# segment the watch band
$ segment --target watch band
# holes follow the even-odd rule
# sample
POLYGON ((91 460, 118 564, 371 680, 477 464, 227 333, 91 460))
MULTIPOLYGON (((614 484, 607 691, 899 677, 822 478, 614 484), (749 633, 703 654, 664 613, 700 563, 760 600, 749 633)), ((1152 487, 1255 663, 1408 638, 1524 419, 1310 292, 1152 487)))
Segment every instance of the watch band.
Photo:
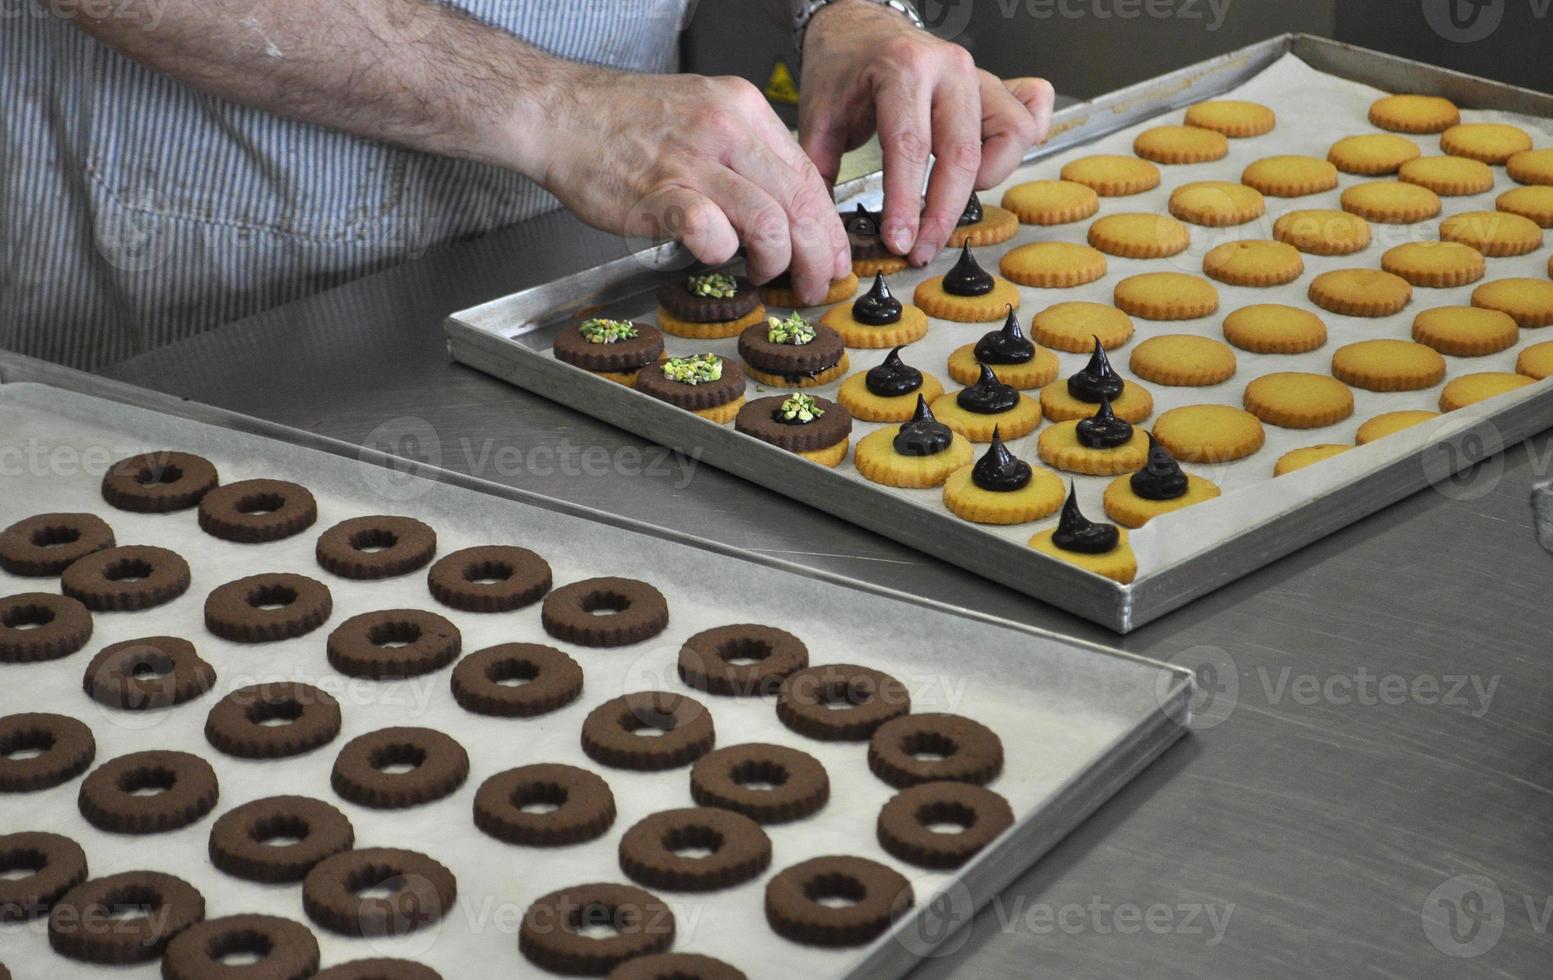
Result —
MULTIPOLYGON (((793 0, 796 9, 793 22, 793 37, 797 52, 798 63, 802 63, 805 34, 815 14, 839 0, 793 0)), ((867 0, 869 2, 892 9, 900 13, 919 29, 925 29, 925 22, 912 4, 906 0, 867 0)))

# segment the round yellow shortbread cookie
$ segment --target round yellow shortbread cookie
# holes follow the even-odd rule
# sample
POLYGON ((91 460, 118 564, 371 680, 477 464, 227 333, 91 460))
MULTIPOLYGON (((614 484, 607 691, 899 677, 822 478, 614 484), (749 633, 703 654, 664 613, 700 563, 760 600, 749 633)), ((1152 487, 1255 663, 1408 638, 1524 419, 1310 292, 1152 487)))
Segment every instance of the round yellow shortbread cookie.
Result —
POLYGON ((947 247, 958 248, 966 243, 974 247, 998 244, 1007 241, 1017 233, 1020 221, 1013 212, 997 206, 984 204, 982 208, 983 216, 981 220, 967 225, 957 226, 948 238, 947 247))
POLYGON ((701 340, 722 339, 737 336, 750 326, 766 321, 767 311, 763 305, 757 304, 755 308, 741 318, 730 321, 701 322, 681 320, 660 306, 657 311, 657 324, 662 332, 678 337, 701 340))
POLYGON ((1434 156, 1415 159, 1403 164, 1397 173, 1401 181, 1425 187, 1441 196, 1463 196, 1487 192, 1494 187, 1494 175, 1488 165, 1478 160, 1451 156, 1434 156))
POLYGON ((1056 527, 1035 533, 1029 541, 1029 546, 1040 552, 1058 558, 1083 569, 1124 584, 1132 582, 1137 573, 1137 562, 1128 540, 1126 529, 1119 528, 1119 542, 1112 551, 1098 554, 1069 551, 1058 547, 1053 541, 1056 527))
POLYGON ((1209 162, 1223 158, 1228 153, 1228 143, 1225 134, 1195 126, 1164 125, 1145 130, 1136 137, 1133 145, 1134 153, 1146 160, 1169 165, 1177 165, 1209 162))
POLYGON ((905 258, 891 255, 887 256, 864 258, 854 258, 852 265, 853 274, 861 279, 870 278, 878 274, 893 275, 906 269, 909 264, 905 258))
POLYGON ((1303 353, 1320 348, 1327 341, 1327 329, 1323 320, 1311 312, 1294 307, 1276 304, 1260 304, 1241 308, 1228 315, 1223 324, 1224 335, 1232 345, 1254 353, 1281 354, 1303 353))
POLYGON ((1442 133, 1440 143, 1443 152, 1451 155, 1469 158, 1491 164, 1505 164, 1512 156, 1532 148, 1532 139, 1526 131, 1516 126, 1496 123, 1470 123, 1455 125, 1442 133))
POLYGON ((1018 184, 1005 191, 1001 206, 1015 215, 1020 222, 1037 225, 1057 225, 1081 220, 1095 214, 1099 207, 1099 198, 1094 189, 1084 184, 1067 180, 1038 180, 1018 184))
POLYGON ((1527 218, 1543 228, 1553 228, 1553 186, 1538 185, 1514 188, 1503 193, 1496 198, 1495 206, 1498 210, 1527 218))
POLYGON ((1542 228, 1534 221, 1521 215, 1500 211, 1473 211, 1451 215, 1441 222, 1440 235, 1443 240, 1470 246, 1488 257, 1508 257, 1526 254, 1540 248, 1544 242, 1542 228))
POLYGON ((1232 406, 1217 404, 1195 404, 1172 409, 1164 413, 1156 420, 1153 430, 1154 438, 1180 461, 1213 464, 1228 462, 1250 456, 1265 443, 1265 431, 1261 422, 1255 415, 1232 406))
MULTIPOLYGON (((1040 399, 1043 415, 1050 421, 1071 421, 1093 416, 1099 408, 1098 403, 1086 402, 1074 397, 1068 390, 1066 379, 1058 379, 1041 388, 1040 399)), ((1151 393, 1144 387, 1130 380, 1125 380, 1121 396, 1111 402, 1112 411, 1117 417, 1134 424, 1141 423, 1152 414, 1154 405, 1151 393)))
MULTIPOLYGON (((769 306, 792 309, 806 308, 791 287, 783 286, 763 285, 758 288, 763 303, 769 306)), ((828 306, 856 296, 860 281, 855 271, 841 279, 831 281, 824 299, 812 306, 828 306)))
POLYGON ((746 399, 744 395, 740 395, 733 401, 717 406, 692 410, 694 414, 720 424, 725 424, 733 421, 744 406, 746 399))
POLYGON ((1532 328, 1553 325, 1553 282, 1528 278, 1508 278, 1483 283, 1474 290, 1471 300, 1473 306, 1502 311, 1512 317, 1521 328, 1532 328))
POLYGON ((1100 218, 1091 225, 1088 232, 1088 243, 1099 251, 1122 257, 1146 259, 1171 256, 1186 250, 1190 244, 1190 235, 1188 227, 1172 216, 1154 213, 1117 213, 1100 218))
POLYGON ((1507 174, 1519 183, 1537 185, 1553 185, 1553 149, 1522 151, 1511 156, 1506 162, 1507 174))
POLYGON ((1428 219, 1439 214, 1442 206, 1439 196, 1427 188, 1394 180, 1383 180, 1354 185, 1344 190, 1340 198, 1342 208, 1370 221, 1393 224, 1406 224, 1428 219))
POLYGON ((1512 347, 1519 339, 1519 329, 1514 319, 1503 311, 1469 306, 1447 306, 1421 311, 1415 318, 1412 330, 1413 339, 1444 354, 1465 357, 1485 356, 1512 347))
POLYGON ((1000 430, 1003 438, 1012 440, 1027 435, 1039 426, 1042 416, 1039 403, 1027 395, 1019 394, 1017 403, 1006 411, 990 414, 977 413, 964 408, 957 403, 958 392, 948 392, 935 399, 930 406, 936 418, 972 442, 979 443, 991 442, 995 428, 1000 430))
POLYGON ((1346 444, 1319 444, 1298 448, 1287 452, 1276 461, 1274 468, 1274 477, 1282 476, 1320 462, 1350 450, 1353 446, 1346 444))
POLYGON ((1371 230, 1368 222, 1363 218, 1346 210, 1310 209, 1287 212, 1274 222, 1273 237, 1309 254, 1326 256, 1351 254, 1364 250, 1371 243, 1371 230))
POLYGON ((1364 445, 1440 416, 1440 412, 1427 410, 1399 410, 1378 415, 1361 424, 1357 431, 1356 438, 1356 445, 1364 445))
POLYGON ((860 371, 844 379, 838 390, 837 400, 858 420, 872 422, 903 422, 912 419, 919 394, 929 404, 945 392, 941 381, 928 372, 922 371, 922 385, 915 391, 896 396, 879 396, 868 390, 866 382, 867 371, 860 371))
POLYGON ((1442 391, 1439 404, 1442 412, 1451 412, 1526 386, 1536 383, 1534 379, 1523 374, 1504 372, 1481 372, 1457 376, 1447 383, 1442 391))
POLYGON ((1532 345, 1521 351, 1517 359, 1516 372, 1538 381, 1553 375, 1553 341, 1545 341, 1532 345))
POLYGON ((1318 428, 1333 424, 1350 416, 1354 409, 1354 396, 1349 387, 1331 376, 1306 372, 1274 372, 1255 379, 1248 384, 1243 395, 1244 408, 1266 423, 1284 428, 1303 429, 1318 428))
POLYGON ((774 388, 812 388, 827 385, 843 377, 850 368, 849 356, 844 350, 838 362, 831 367, 810 375, 800 377, 796 380, 789 376, 769 372, 753 367, 746 362, 742 367, 748 377, 760 384, 774 388))
POLYGON ((1252 287, 1271 287, 1292 281, 1304 273, 1304 263, 1299 251, 1291 245, 1283 242, 1262 240, 1242 240, 1222 244, 1210 250, 1204 258, 1203 271, 1210 277, 1229 284, 1252 287))
POLYGON ((1308 289, 1308 298, 1317 305, 1332 312, 1361 317, 1383 317, 1399 312, 1412 300, 1412 286, 1408 281, 1390 272, 1368 269, 1343 269, 1323 273, 1313 280, 1308 289))
POLYGON ((1071 161, 1062 168, 1060 176, 1063 180, 1075 182, 1089 187, 1101 196, 1126 196, 1144 192, 1158 186, 1162 177, 1159 169, 1149 162, 1133 157, 1117 155, 1095 155, 1071 161))
POLYGON ((1149 445, 1148 434, 1140 428, 1135 428, 1129 441, 1118 446, 1105 448, 1092 448, 1079 442, 1077 428, 1082 420, 1068 420, 1054 423, 1042 431, 1037 440, 1037 451, 1041 459, 1053 468, 1072 473, 1097 476, 1110 476, 1137 471, 1146 463, 1149 445))
POLYGON ((1075 301, 1055 304, 1036 314, 1029 323, 1033 338, 1038 344, 1055 349, 1075 353, 1083 353, 1091 351, 1094 339, 1098 339, 1104 349, 1111 350, 1124 344, 1133 336, 1134 326, 1132 319, 1114 306, 1091 302, 1075 301))
POLYGON ((1021 285, 1043 288, 1068 288, 1092 282, 1104 276, 1107 270, 1106 256, 1097 249, 1073 242, 1059 241, 1043 241, 1021 245, 1005 253, 1000 260, 1000 270, 1006 278, 1021 285))
POLYGON ((1223 382, 1235 374, 1237 361, 1234 352, 1227 344, 1210 338, 1189 334, 1166 334, 1148 338, 1133 349, 1129 364, 1131 371, 1142 379, 1169 386, 1186 387, 1209 386, 1223 382))
POLYGON ((948 293, 943 288, 944 276, 940 275, 921 281, 914 291, 914 303, 930 316, 958 322, 977 323, 1000 321, 1006 317, 1009 305, 1017 309, 1021 301, 1020 293, 1015 285, 999 277, 994 277, 993 290, 980 296, 961 296, 948 293))
POLYGON ((1409 133, 1439 133, 1460 122, 1460 113, 1454 103, 1442 97, 1408 94, 1398 94, 1378 99, 1369 108, 1369 121, 1380 128, 1409 133))
POLYGON ((1184 273, 1169 272, 1142 273, 1125 279, 1116 285, 1113 298, 1116 306, 1124 312, 1147 320, 1183 320, 1206 316, 1217 310, 1219 303, 1218 293, 1214 286, 1203 278, 1184 273))
POLYGON ((1276 123, 1276 115, 1273 109, 1259 103, 1240 100, 1212 100, 1191 105, 1187 110, 1184 121, 1187 126, 1212 130, 1232 138, 1248 138, 1262 135, 1274 130, 1276 123))
POLYGON ((1295 155, 1285 155, 1265 158, 1251 163, 1242 173, 1241 182, 1268 196, 1295 197, 1318 193, 1335 188, 1338 184, 1338 172, 1336 166, 1330 162, 1312 157, 1295 155))
MULTIPOLYGON (((1011 364, 988 364, 1000 382, 1021 390, 1041 388, 1053 381, 1060 369, 1060 362, 1052 351, 1037 347, 1035 355, 1029 362, 1011 364)), ((965 385, 972 385, 979 379, 981 363, 975 357, 975 344, 966 344, 953 351, 947 361, 948 372, 953 379, 965 385)))
POLYGON ((1449 241, 1429 242, 1406 242, 1388 250, 1382 257, 1382 268, 1387 272, 1399 276, 1415 286, 1434 288, 1456 287, 1479 281, 1486 273, 1486 263, 1482 253, 1469 246, 1449 241))
POLYGON ((1024 487, 1010 491, 991 491, 978 486, 971 480, 975 463, 954 471, 945 482, 943 500, 948 510, 965 520, 977 523, 996 525, 1011 525, 1030 522, 1051 515, 1061 508, 1067 492, 1066 484, 1059 475, 1043 467, 1032 467, 1031 480, 1024 487))
POLYGON ((1220 496, 1222 492, 1216 483, 1189 472, 1186 476, 1188 482, 1187 491, 1180 497, 1167 500, 1155 500, 1139 496, 1131 486, 1132 473, 1120 476, 1107 485, 1103 495, 1103 504, 1106 514, 1119 525, 1131 529, 1140 528, 1154 518, 1220 496))
POLYGON ((891 425, 864 436, 858 443, 854 455, 854 465, 864 478, 881 485, 919 489, 940 486, 956 470, 970 463, 974 457, 974 450, 970 442, 958 433, 953 433, 951 444, 947 449, 930 456, 906 456, 896 451, 892 443, 901 430, 901 425, 891 425))
POLYGON ((846 347, 861 349, 875 349, 890 348, 912 343, 926 335, 929 328, 928 320, 924 311, 911 304, 902 304, 901 318, 895 323, 878 326, 858 322, 853 315, 852 304, 842 303, 827 310, 819 319, 822 324, 833 329, 841 336, 846 347))
POLYGON ((1168 204, 1170 213, 1183 221, 1210 227, 1222 227, 1242 224, 1251 221, 1265 213, 1265 200, 1260 192, 1246 185, 1224 181, 1200 181, 1182 185, 1172 192, 1168 204))
POLYGON ((1421 155, 1421 148, 1410 139, 1390 133, 1351 136, 1340 139, 1329 149, 1328 160, 1343 172, 1368 176, 1396 173, 1402 164, 1421 155))
POLYGON ((1434 348, 1412 341, 1388 338, 1374 338, 1346 344, 1334 352, 1331 364, 1332 375, 1347 385, 1373 391, 1407 391, 1432 387, 1444 378, 1446 367, 1444 357, 1434 348))

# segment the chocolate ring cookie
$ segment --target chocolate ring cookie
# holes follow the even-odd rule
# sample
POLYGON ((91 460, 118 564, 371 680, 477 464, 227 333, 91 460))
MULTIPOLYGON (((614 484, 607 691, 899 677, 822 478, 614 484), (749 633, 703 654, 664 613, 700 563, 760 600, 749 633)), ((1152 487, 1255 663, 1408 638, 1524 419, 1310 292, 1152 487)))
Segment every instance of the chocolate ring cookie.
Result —
POLYGON ((205 735, 210 744, 223 753, 242 758, 281 758, 303 754, 332 741, 340 731, 342 720, 339 702, 323 690, 301 682, 277 681, 251 685, 232 691, 216 703, 207 716, 205 735))
POLYGON ((887 852, 908 863, 931 868, 957 868, 1013 824, 1013 811, 1002 796, 981 786, 945 781, 918 784, 903 790, 886 803, 879 815, 876 832, 881 845, 887 852), (939 825, 959 828, 950 832, 938 832, 939 825))
POLYGON ((52 576, 61 574, 71 563, 93 552, 115 546, 115 537, 112 528, 95 515, 83 513, 53 513, 36 515, 14 523, 0 533, 0 569, 21 576, 52 576))
POLYGON ((789 451, 799 453, 814 452, 834 446, 851 436, 853 418, 848 409, 828 399, 817 397, 812 398, 822 414, 807 423, 792 424, 779 417, 781 408, 790 396, 778 395, 749 400, 734 419, 736 430, 789 451))
POLYGON ((165 513, 193 507, 219 483, 216 468, 203 457, 181 452, 162 451, 143 454, 118 461, 109 468, 103 479, 101 491, 106 502, 117 509, 147 513, 165 513))
POLYGON ((554 711, 576 699, 582 692, 585 676, 576 661, 564 652, 550 646, 526 643, 507 643, 479 650, 460 660, 452 672, 451 687, 454 698, 464 709, 479 714, 513 717, 530 717, 554 711), (507 681, 520 681, 515 686, 507 681))
POLYGON ((162 977, 166 980, 207 980, 211 978, 240 976, 249 980, 302 980, 314 976, 320 961, 319 946, 311 931, 300 923, 281 917, 256 914, 242 914, 209 919, 193 924, 173 938, 166 948, 162 963, 162 977), (251 958, 240 966, 227 965, 226 958, 244 953, 251 958))
POLYGON ((632 958, 665 951, 672 945, 677 927, 672 910, 652 894, 627 884, 593 883, 567 887, 538 898, 525 913, 519 933, 519 949, 533 964, 552 972, 579 975, 599 975, 632 958), (591 927, 607 927, 611 933, 601 937, 584 932, 591 927))
POLYGON ((649 368, 640 371, 634 384, 635 389, 676 407, 692 411, 696 411, 726 405, 743 396, 747 385, 746 375, 740 367, 729 358, 721 358, 721 376, 716 380, 692 384, 671 379, 661 370, 649 368))
POLYGON ((308 577, 286 573, 267 573, 243 578, 225 584, 212 591, 206 599, 204 615, 207 628, 216 635, 235 642, 252 643, 281 640, 307 634, 327 620, 332 611, 332 596, 324 584, 308 577))
POLYGON ((418 610, 400 609, 365 613, 346 620, 331 633, 326 644, 329 663, 342 673, 350 676, 383 679, 414 677, 438 670, 454 660, 461 650, 461 633, 453 623, 438 614, 418 610))
POLYGON ((750 313, 760 304, 758 289, 744 276, 734 276, 735 290, 731 297, 697 296, 687 288, 687 279, 679 279, 660 286, 656 292, 656 298, 660 306, 673 317, 680 320, 699 323, 734 321, 750 313))
POLYGON ((835 329, 822 325, 816 326, 814 339, 804 344, 780 343, 769 340, 767 322, 760 322, 745 329, 738 337, 738 353, 751 367, 766 373, 792 378, 811 377, 837 364, 845 350, 842 337, 835 329))
POLYGON ((87 666, 83 679, 84 690, 93 700, 110 707, 128 710, 149 710, 177 705, 197 697, 212 687, 217 674, 210 664, 199 657, 193 644, 181 638, 169 636, 152 636, 113 643, 100 651, 87 666))
POLYGON ((133 752, 110 760, 89 773, 82 782, 78 795, 78 806, 84 818, 96 828, 112 833, 131 834, 150 834, 175 830, 197 821, 215 806, 219 793, 216 773, 201 757, 184 752, 165 750, 133 752), (154 790, 153 795, 137 795, 144 790, 154 790))
POLYGON ((558 359, 588 371, 599 372, 631 372, 656 362, 665 349, 662 334, 655 326, 638 322, 630 323, 636 334, 631 337, 616 336, 606 342, 595 342, 584 335, 580 327, 589 321, 585 320, 575 326, 562 329, 555 337, 551 353, 558 359))
POLYGON ((705 630, 690 637, 679 652, 678 675, 689 686, 715 694, 746 696, 775 694, 785 676, 808 665, 808 651, 804 643, 791 633, 778 628, 755 624, 738 624, 705 630))
POLYGON ((740 813, 762 824, 788 822, 809 816, 824 806, 829 796, 829 780, 823 765, 811 755, 785 746, 763 743, 744 743, 716 750, 697 761, 691 771, 691 795, 699 805, 710 807, 719 807, 740 813))
POLYGON ((800 734, 820 740, 856 741, 868 738, 883 723, 910 712, 910 695, 904 684, 887 674, 857 665, 832 664, 806 668, 790 674, 782 683, 778 691, 777 716, 787 727, 800 734))
POLYGON ((0 877, 0 923, 30 919, 46 912, 53 903, 87 877, 87 861, 81 846, 66 836, 47 832, 20 832, 0 835, 0 873, 8 876, 0 877), (18 871, 27 873, 19 878, 8 875, 18 871))
POLYGON ((906 878, 883 864, 858 857, 835 855, 815 858, 785 869, 767 883, 765 902, 766 919, 774 931, 785 938, 810 946, 861 946, 877 937, 914 904, 912 886, 906 878), (842 905, 826 904, 827 899, 841 899, 851 904, 842 905))
POLYGON ((678 767, 693 761, 712 749, 716 739, 711 714, 696 700, 668 692, 644 691, 624 695, 599 705, 584 720, 581 737, 582 748, 588 756, 604 765, 641 771, 654 771, 678 767), (652 728, 661 734, 646 736, 637 733, 652 728))
POLYGON ((53 593, 23 593, 0 598, 0 663, 24 663, 57 659, 75 653, 89 640, 93 630, 92 614, 78 600, 53 593))
POLYGON ((228 811, 214 822, 209 836, 208 851, 212 865, 237 878, 266 883, 301 881, 317 863, 334 854, 352 848, 355 833, 348 817, 327 802, 301 796, 275 796, 255 800, 228 811))
POLYGON ((74 562, 62 573, 61 586, 63 593, 78 600, 92 611, 134 611, 159 606, 182 595, 190 586, 191 574, 187 562, 179 555, 167 549, 151 546, 122 546, 97 551, 74 562))
POLYGON ((552 573, 548 562, 531 550, 514 546, 479 546, 456 551, 437 561, 428 574, 428 588, 436 600, 453 608, 471 612, 503 612, 526 606, 544 596, 552 586, 552 573))
POLYGON ((88 880, 72 888, 54 904, 49 916, 48 931, 50 945, 57 954, 80 961, 118 965, 148 962, 160 958, 169 942, 180 932, 204 918, 205 902, 197 888, 173 875, 152 871, 131 871, 88 880))
POLYGON ((627 876, 642 885, 677 891, 711 891, 733 886, 756 877, 770 865, 772 851, 770 839, 757 822, 728 809, 694 807, 657 812, 639 821, 623 834, 618 849, 620 864, 627 876), (682 854, 686 851, 707 852, 701 856, 682 854))
POLYGON ((621 963, 608 973, 606 980, 747 980, 746 974, 723 961, 706 955, 686 953, 659 953, 634 958, 621 963))
POLYGON ((665 598, 656 588, 640 580, 612 577, 601 577, 574 582, 557 589, 545 598, 540 615, 545 632, 558 639, 592 647, 615 647, 642 641, 658 634, 668 626, 669 612, 665 598))
POLYGON ((560 764, 537 764, 511 769, 488 778, 477 790, 474 803, 474 823, 484 833, 508 843, 544 847, 567 845, 595 839, 609 829, 616 816, 615 800, 606 782, 596 774, 579 768, 560 764), (548 812, 529 809, 543 806, 553 807, 548 812))
POLYGON ((435 729, 393 726, 354 738, 344 746, 337 757, 331 775, 331 785, 342 798, 364 806, 381 809, 405 808, 433 801, 448 795, 462 785, 469 773, 469 758, 463 747, 451 737, 435 729))
POLYGON ((888 784, 903 788, 921 783, 946 780, 977 784, 989 782, 1001 772, 1003 764, 1003 746, 997 735, 983 725, 968 718, 946 713, 925 713, 897 718, 879 727, 873 734, 868 751, 869 768, 888 784))
POLYGON ((402 575, 423 567, 435 554, 437 543, 436 533, 429 525, 409 517, 380 515, 354 518, 343 521, 324 532, 317 541, 315 555, 318 564, 331 573, 349 579, 372 580, 402 575))
POLYGON ((75 718, 51 713, 21 713, 0 717, 0 792, 27 792, 46 789, 65 783, 86 770, 95 757, 95 741, 90 728, 75 718), (17 757, 22 752, 38 752, 30 757, 17 757))
POLYGON ((388 958, 372 958, 353 961, 328 968, 314 975, 313 980, 443 980, 440 973, 421 964, 408 960, 388 958))
POLYGON ((457 893, 456 878, 446 867, 426 855, 410 850, 387 848, 367 848, 342 851, 321 861, 307 874, 303 886, 303 908, 311 920, 330 931, 349 936, 388 936, 408 934, 440 919, 452 909, 457 893), (384 889, 392 893, 387 897, 362 897, 361 891, 384 889))
POLYGON ((237 543, 262 543, 290 537, 310 527, 317 520, 317 504, 310 490, 292 482, 266 479, 252 479, 219 486, 204 495, 199 504, 199 526, 214 537, 237 543))

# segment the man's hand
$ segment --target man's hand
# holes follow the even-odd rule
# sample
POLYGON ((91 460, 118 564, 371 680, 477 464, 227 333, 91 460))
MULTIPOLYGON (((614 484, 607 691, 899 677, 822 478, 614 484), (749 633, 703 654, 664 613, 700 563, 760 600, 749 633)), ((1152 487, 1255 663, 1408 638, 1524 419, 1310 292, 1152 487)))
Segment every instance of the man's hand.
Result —
POLYGON ((883 152, 884 188, 883 238, 886 245, 919 266, 933 259, 951 234, 972 190, 993 186, 1011 174, 1029 147, 1045 138, 1050 126, 1054 97, 1052 85, 1040 78, 1001 80, 976 68, 968 51, 916 28, 897 12, 866 0, 840 0, 816 13, 807 31, 801 84, 800 143, 828 182, 835 181, 842 154, 861 145, 877 130, 883 152), (931 153, 934 159, 924 208, 921 193, 931 153))

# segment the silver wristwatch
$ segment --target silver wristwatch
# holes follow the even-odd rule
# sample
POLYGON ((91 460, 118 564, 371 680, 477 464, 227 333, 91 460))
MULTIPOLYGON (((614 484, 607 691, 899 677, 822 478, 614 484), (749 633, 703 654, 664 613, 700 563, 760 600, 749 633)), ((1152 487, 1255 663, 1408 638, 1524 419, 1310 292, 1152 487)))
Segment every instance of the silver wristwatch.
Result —
MULTIPOLYGON (((793 24, 793 37, 800 63, 802 59, 804 40, 809 24, 817 13, 839 0, 791 0, 795 9, 793 24)), ((920 29, 925 29, 925 22, 909 0, 867 0, 870 2, 893 9, 905 16, 913 25, 920 29)))

